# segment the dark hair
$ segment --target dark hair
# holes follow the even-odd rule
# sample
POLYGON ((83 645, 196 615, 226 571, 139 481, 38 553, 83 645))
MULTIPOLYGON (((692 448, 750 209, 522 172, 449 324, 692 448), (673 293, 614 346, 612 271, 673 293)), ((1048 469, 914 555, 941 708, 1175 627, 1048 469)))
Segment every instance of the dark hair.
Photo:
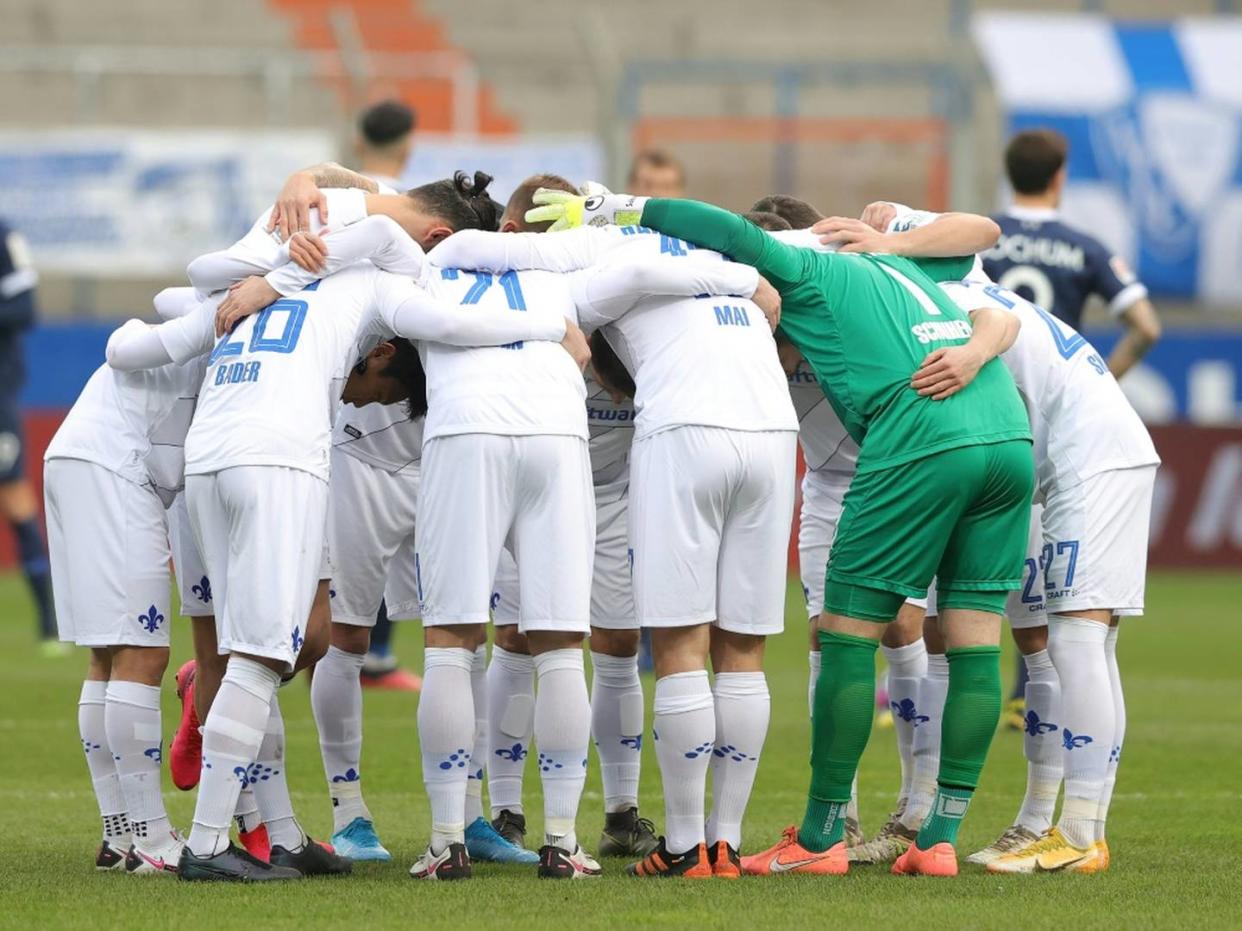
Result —
POLYGON ((426 376, 418 351, 409 340, 402 338, 395 338, 389 341, 395 351, 379 375, 396 380, 409 392, 406 402, 408 415, 411 420, 424 416, 428 409, 426 376))
POLYGON ((604 335, 602 329, 597 329, 592 334, 589 341, 591 352, 591 365, 598 382, 608 390, 617 390, 632 399, 637 391, 632 377, 625 367, 604 335))
POLYGON ((762 198, 753 205, 752 211, 774 213, 789 223, 791 229, 806 229, 823 218, 822 214, 813 206, 807 202, 790 195, 780 194, 773 194, 762 198))
POLYGON ((504 210, 502 220, 513 220, 523 231, 545 231, 552 222, 528 223, 525 219, 525 213, 534 206, 533 197, 538 188, 547 188, 565 191, 574 194, 580 194, 579 188, 566 179, 556 174, 536 174, 523 180, 512 193, 504 210))
POLYGON ((640 150, 634 156, 626 179, 632 183, 636 176, 638 168, 644 164, 657 169, 666 168, 672 168, 676 170, 679 182, 685 183, 685 172, 683 164, 677 157, 665 150, 653 148, 640 150))
POLYGON ((493 177, 477 170, 471 178, 465 171, 456 171, 452 180, 443 180, 429 183, 409 190, 405 195, 416 201, 424 211, 442 220, 456 231, 467 229, 480 229, 488 231, 498 231, 502 206, 486 192, 493 177))
POLYGON ((1067 140, 1062 134, 1050 129, 1036 129, 1019 133, 1010 140, 1005 151, 1005 166, 1010 183, 1016 193, 1030 195, 1042 193, 1047 190, 1056 174, 1065 164, 1068 148, 1067 140))
POLYGON ((740 215, 746 220, 767 231, 775 231, 792 230, 792 226, 785 218, 771 211, 754 210, 740 215))
POLYGON ((382 147, 396 142, 413 131, 416 121, 415 110, 395 99, 387 99, 368 108, 359 117, 359 131, 365 141, 373 147, 382 147))

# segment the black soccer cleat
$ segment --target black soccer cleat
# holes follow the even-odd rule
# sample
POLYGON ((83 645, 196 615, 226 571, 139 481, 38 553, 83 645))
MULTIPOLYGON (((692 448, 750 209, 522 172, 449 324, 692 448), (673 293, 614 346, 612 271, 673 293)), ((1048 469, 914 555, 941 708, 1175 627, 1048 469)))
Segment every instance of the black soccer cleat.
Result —
POLYGON ((628 875, 639 877, 705 879, 713 877, 713 870, 705 843, 701 843, 683 853, 675 854, 668 851, 665 838, 661 837, 656 848, 639 862, 631 865, 626 870, 628 875))
POLYGON ((111 845, 108 841, 103 840, 98 848, 95 861, 95 868, 100 871, 123 870, 127 854, 111 845))
POLYGON ((527 831, 525 818, 523 814, 514 812, 508 809, 502 809, 498 815, 492 820, 492 827, 503 837, 511 843, 519 847, 525 847, 525 840, 527 831))
POLYGON ((600 856, 611 857, 636 857, 641 859, 656 849, 658 842, 653 823, 649 820, 639 816, 637 807, 632 807, 623 811, 605 814, 605 822, 598 848, 600 856))
POLYGON ((308 836, 300 849, 294 853, 284 847, 277 845, 271 846, 270 863, 274 866, 284 867, 296 870, 304 876, 324 876, 347 875, 352 873, 352 861, 328 850, 308 836))
POLYGON ((577 845, 572 853, 559 846, 549 844, 543 846, 539 852, 539 863, 537 874, 539 878, 554 879, 579 879, 594 878, 602 875, 602 870, 598 862, 577 845))
POLYGON ((179 879, 187 881, 258 882, 302 879, 302 873, 295 869, 265 863, 231 843, 224 851, 208 857, 195 856, 188 846, 183 849, 178 866, 179 879))

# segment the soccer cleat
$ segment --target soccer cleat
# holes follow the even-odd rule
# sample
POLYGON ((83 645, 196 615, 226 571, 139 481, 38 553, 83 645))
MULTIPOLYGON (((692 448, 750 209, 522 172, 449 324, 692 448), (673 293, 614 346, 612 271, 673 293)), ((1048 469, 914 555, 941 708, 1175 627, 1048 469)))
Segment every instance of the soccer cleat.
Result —
POLYGON ((196 675, 196 662, 190 659, 180 667, 175 676, 176 693, 182 704, 181 717, 170 747, 169 758, 169 768, 173 783, 179 790, 188 791, 198 786, 202 763, 202 739, 199 722, 194 705, 194 682, 196 675))
POLYGON ((746 875, 774 875, 786 873, 820 875, 842 875, 848 872, 849 862, 844 841, 840 841, 827 850, 820 852, 809 851, 798 842, 798 828, 791 825, 784 830, 782 839, 769 849, 757 854, 741 858, 742 873, 746 875))
POLYGON ((626 871, 628 875, 639 877, 678 877, 688 879, 704 879, 711 878, 714 872, 706 844, 702 843, 679 855, 668 852, 666 839, 660 836, 656 849, 645 856, 642 860, 627 867, 626 871))
POLYGON ((266 826, 260 822, 255 829, 248 831, 239 829, 238 838, 245 850, 252 856, 265 863, 270 861, 271 846, 266 826))
POLYGON ((422 679, 415 674, 403 669, 396 668, 391 670, 375 674, 363 674, 360 678, 361 685, 365 688, 416 693, 421 691, 422 679))
POLYGON ((125 860, 125 871, 131 875, 177 874, 181 852, 184 848, 186 842, 173 830, 162 849, 152 846, 140 846, 136 843, 129 848, 125 860))
POLYGON ((924 851, 915 844, 911 844, 894 862, 890 872, 894 875, 918 875, 942 877, 955 877, 958 873, 958 865, 956 852, 952 845, 946 842, 941 842, 924 851))
POLYGON ((542 847, 539 852, 539 863, 537 874, 539 878, 562 879, 586 879, 601 876, 602 870, 599 863, 579 846, 571 853, 560 847, 549 844, 542 847))
POLYGON ((899 813, 895 812, 872 840, 848 849, 848 858, 850 862, 862 865, 873 865, 893 862, 909 848, 917 835, 917 830, 907 827, 901 822, 899 813))
POLYGON ((985 866, 1002 856, 1019 851, 1038 840, 1040 835, 1021 825, 1015 824, 1006 829, 1000 837, 990 845, 966 857, 966 862, 985 866))
POLYGON ((343 828, 332 835, 331 843, 336 853, 353 861, 366 861, 389 862, 392 858, 390 853, 381 843, 370 820, 357 816, 343 828))
POLYGON ((988 871, 993 873, 1024 874, 1055 871, 1068 868, 1089 857, 1100 856, 1092 853, 1092 848, 1080 848, 1070 843, 1057 827, 1053 827, 1036 841, 1019 850, 999 857, 987 865, 988 871))
POLYGON ((491 821, 492 827, 506 840, 518 847, 524 848, 527 829, 524 814, 506 809, 502 809, 498 815, 491 821))
POLYGON ((269 862, 272 866, 295 869, 304 876, 320 876, 347 875, 352 872, 352 862, 329 849, 326 845, 307 837, 298 851, 291 851, 279 845, 272 845, 269 862))
POLYGON ((1002 718, 1006 727, 1013 730, 1022 731, 1026 725, 1025 715, 1026 709, 1024 696, 1019 696, 1009 700, 1003 709, 1002 718))
POLYGON ((98 871, 118 871, 124 869, 126 863, 127 855, 111 845, 107 840, 102 840, 97 852, 95 866, 98 871))
POLYGON ((464 843, 450 843, 440 854, 435 854, 429 846, 423 855, 410 869, 410 876, 416 879, 445 881, 467 879, 472 877, 472 867, 469 854, 464 843))
POLYGON ((1110 865, 1110 853, 1106 841, 1101 840, 1093 843, 1088 856, 1077 862, 1065 868, 1067 872, 1090 874, 1099 873, 1107 871, 1110 865))
POLYGON ((298 870, 259 861, 244 850, 231 843, 224 851, 207 857, 195 856, 188 846, 183 849, 178 866, 178 877, 185 881, 254 882, 292 880, 301 879, 304 875, 298 870))
POLYGON ((864 843, 865 839, 858 819, 847 816, 845 824, 845 841, 847 848, 859 846, 864 843))
POLYGON ((622 812, 605 813, 605 823, 599 843, 599 855, 609 857, 645 857, 657 848, 659 841, 655 833, 654 824, 649 820, 639 816, 637 807, 630 807, 622 812))
POLYGON ((531 865, 539 862, 539 856, 534 852, 513 844, 505 838, 483 817, 478 817, 465 828, 466 847, 472 861, 484 861, 502 863, 517 863, 531 865))
POLYGON ((718 841, 707 849, 713 876, 717 878, 730 879, 737 879, 742 877, 741 862, 738 852, 725 841, 718 841))

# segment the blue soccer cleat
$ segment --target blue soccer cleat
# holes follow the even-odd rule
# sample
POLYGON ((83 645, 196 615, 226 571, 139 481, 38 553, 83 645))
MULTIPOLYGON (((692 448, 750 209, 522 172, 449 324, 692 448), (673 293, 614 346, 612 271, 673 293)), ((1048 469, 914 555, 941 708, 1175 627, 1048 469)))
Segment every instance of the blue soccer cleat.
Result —
POLYGON ((332 835, 330 843, 338 855, 356 861, 368 861, 387 862, 392 859, 390 852, 382 846, 371 821, 361 817, 356 817, 344 828, 332 835))
POLYGON ((504 863, 536 864, 540 861, 538 854, 514 844, 500 835, 486 819, 479 817, 465 828, 465 836, 466 846, 471 860, 504 863))

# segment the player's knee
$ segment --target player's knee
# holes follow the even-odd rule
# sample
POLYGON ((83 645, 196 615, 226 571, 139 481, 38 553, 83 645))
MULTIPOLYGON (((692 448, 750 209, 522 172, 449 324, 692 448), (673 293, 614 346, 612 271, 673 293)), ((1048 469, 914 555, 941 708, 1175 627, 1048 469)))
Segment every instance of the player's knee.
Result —
POLYGON ((136 682, 158 687, 168 666, 170 652, 168 647, 152 647, 124 646, 114 650, 112 659, 111 678, 120 681, 136 682))
POLYGON ((585 639, 583 634, 570 631, 531 631, 527 634, 531 655, 537 655, 555 650, 570 649, 580 649, 585 639))
POLYGON ((508 652, 526 655, 531 653, 527 636, 520 633, 517 623, 509 625, 499 625, 495 627, 495 644, 508 652))
POLYGON ((1039 652, 1047 648, 1048 640, 1048 628, 1045 624, 1041 626, 1023 629, 1017 628, 1011 628, 1012 634, 1015 644, 1023 655, 1028 655, 1039 652))
POLYGON ((461 624, 459 625, 446 625, 424 628, 424 643, 427 648, 451 648, 464 649, 473 652, 480 641, 480 635, 485 633, 485 627, 481 624, 461 624))
POLYGON ((590 636, 590 645, 592 652, 617 657, 628 657, 637 655, 639 649, 640 633, 639 629, 615 629, 601 628, 592 626, 590 636))
POLYGON ((366 627, 333 622, 330 626, 330 642, 332 646, 345 652, 361 655, 366 653, 370 646, 371 630, 366 627))

